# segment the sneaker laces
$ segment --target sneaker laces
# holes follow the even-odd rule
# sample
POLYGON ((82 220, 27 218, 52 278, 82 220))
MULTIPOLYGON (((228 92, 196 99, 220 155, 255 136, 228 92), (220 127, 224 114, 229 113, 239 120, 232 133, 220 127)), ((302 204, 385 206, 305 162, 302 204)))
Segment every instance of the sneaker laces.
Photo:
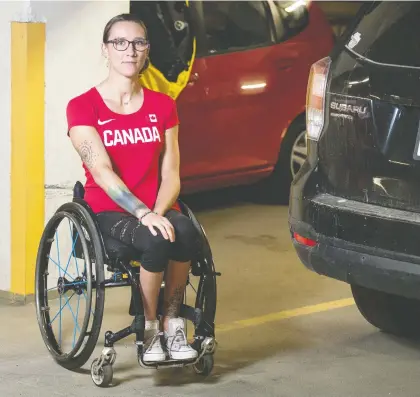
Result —
POLYGON ((145 343, 145 344, 147 347, 145 351, 146 353, 150 351, 154 345, 157 340, 161 341, 159 339, 162 334, 162 332, 157 332, 154 336, 148 339, 145 343), (150 344, 149 342, 150 340, 150 344))
POLYGON ((178 349, 179 351, 180 347, 188 345, 187 344, 187 340, 185 332, 183 328, 181 327, 177 327, 177 328, 170 344, 170 349, 171 351, 174 344, 178 344, 178 349))

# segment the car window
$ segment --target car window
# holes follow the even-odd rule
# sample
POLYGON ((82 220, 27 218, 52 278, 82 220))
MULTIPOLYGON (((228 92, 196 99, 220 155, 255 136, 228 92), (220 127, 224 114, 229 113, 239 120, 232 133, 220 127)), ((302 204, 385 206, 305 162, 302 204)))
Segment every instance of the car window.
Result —
POLYGON ((203 1, 203 19, 208 51, 210 54, 217 53, 222 53, 241 50, 270 44, 271 40, 271 34, 267 8, 264 1, 203 1))
POLYGON ((151 44, 150 55, 150 59, 153 65, 162 72, 165 77, 170 81, 176 81, 180 72, 185 70, 187 62, 190 60, 193 49, 193 37, 191 31, 188 9, 183 1, 130 1, 130 12, 139 16, 146 24, 151 44))
POLYGON ((347 48, 358 54, 375 62, 403 66, 420 67, 420 42, 419 38, 420 30, 420 2, 381 2, 383 3, 373 5, 361 18, 359 23, 352 33, 350 40, 346 44, 347 48))
POLYGON ((296 35, 302 31, 308 26, 309 20, 309 15, 306 1, 274 1, 273 3, 279 15, 279 25, 277 29, 277 41, 284 41, 296 35))

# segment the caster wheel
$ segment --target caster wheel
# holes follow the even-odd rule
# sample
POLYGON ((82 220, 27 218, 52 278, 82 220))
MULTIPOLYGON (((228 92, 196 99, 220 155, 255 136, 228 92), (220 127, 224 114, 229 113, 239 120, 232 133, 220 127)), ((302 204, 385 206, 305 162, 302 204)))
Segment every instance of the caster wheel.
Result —
POLYGON ((213 355, 204 355, 194 366, 193 364, 194 371, 198 374, 204 376, 208 376, 212 371, 214 364, 214 359, 213 355))
POLYGON ((98 367, 99 359, 95 359, 92 363, 91 368, 91 375, 92 379, 95 384, 96 385, 100 387, 107 387, 111 384, 113 377, 113 369, 111 364, 105 363, 102 367, 98 367))

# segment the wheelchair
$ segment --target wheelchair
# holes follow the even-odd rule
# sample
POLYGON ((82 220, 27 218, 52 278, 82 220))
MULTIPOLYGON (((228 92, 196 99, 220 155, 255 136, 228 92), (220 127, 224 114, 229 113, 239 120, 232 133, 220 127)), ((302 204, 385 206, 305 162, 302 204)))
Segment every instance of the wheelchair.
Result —
MULTIPOLYGON (((162 362, 151 363, 143 361, 143 342, 145 319, 139 287, 139 273, 141 265, 138 252, 120 241, 101 234, 93 212, 84 199, 84 187, 78 180, 73 189, 73 199, 59 207, 46 225, 40 240, 36 262, 35 293, 36 315, 43 340, 52 358, 61 366, 69 370, 75 370, 81 367, 88 361, 96 346, 100 333, 103 319, 106 289, 127 286, 131 288, 131 301, 129 305, 129 315, 133 317, 132 323, 122 330, 115 332, 109 330, 105 332, 103 349, 99 357, 93 360, 90 370, 93 383, 101 388, 111 385, 113 377, 113 365, 116 359, 114 344, 129 336, 135 337, 135 342, 138 364, 144 368, 177 367, 192 366, 197 374, 207 376, 211 373, 214 363, 214 355, 217 343, 215 337, 215 319, 217 298, 216 277, 221 275, 215 269, 211 250, 204 230, 192 212, 184 202, 178 200, 182 212, 189 217, 198 231, 197 252, 191 266, 186 286, 191 285, 194 278, 198 286, 194 290, 193 304, 187 305, 183 298, 178 316, 193 323, 193 341, 189 341, 191 345, 198 353, 197 359, 181 361, 168 359, 162 362), (58 317, 60 320, 65 306, 69 307, 76 323, 71 350, 65 353, 61 347, 62 327, 60 322, 58 339, 54 332, 52 325, 58 317), (67 218, 69 225, 69 233, 72 238, 71 251, 66 263, 60 264, 60 258, 55 260, 50 255, 54 241, 58 245, 58 225, 67 218), (78 302, 76 317, 68 302, 75 296, 85 302, 85 312, 79 325, 78 317, 79 307, 78 302), (57 267, 59 272, 52 288, 48 288, 47 279, 49 274, 48 265, 51 260, 57 267), (71 260, 76 262, 77 277, 69 276, 68 267, 71 260), (60 311, 53 317, 50 313, 54 300, 60 302, 60 311), (105 279, 105 266, 111 276, 105 279), (52 300, 47 299, 50 291, 52 295, 52 300), (83 266, 78 266, 78 260, 83 262, 83 266), (72 293, 71 297, 67 298, 66 292, 72 293), (62 300, 67 303, 61 307, 62 300)), ((164 280, 160 289, 157 313, 159 319, 163 312, 164 280)))

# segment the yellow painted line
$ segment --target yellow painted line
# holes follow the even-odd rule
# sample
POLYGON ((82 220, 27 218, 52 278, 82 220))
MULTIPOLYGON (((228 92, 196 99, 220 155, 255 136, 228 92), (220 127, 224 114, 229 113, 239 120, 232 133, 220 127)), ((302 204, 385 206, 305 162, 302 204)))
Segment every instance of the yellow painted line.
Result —
POLYGON ((286 310, 257 317, 237 321, 230 323, 219 325, 216 329, 216 333, 221 333, 264 324, 297 317, 318 313, 340 308, 351 306, 355 304, 353 298, 349 298, 345 299, 337 300, 318 304, 306 306, 290 310, 286 310))
POLYGON ((44 227, 44 90, 45 76, 44 71, 46 28, 44 23, 22 22, 11 22, 11 180, 11 291, 14 295, 23 297, 34 294, 35 265, 39 241, 44 227))

